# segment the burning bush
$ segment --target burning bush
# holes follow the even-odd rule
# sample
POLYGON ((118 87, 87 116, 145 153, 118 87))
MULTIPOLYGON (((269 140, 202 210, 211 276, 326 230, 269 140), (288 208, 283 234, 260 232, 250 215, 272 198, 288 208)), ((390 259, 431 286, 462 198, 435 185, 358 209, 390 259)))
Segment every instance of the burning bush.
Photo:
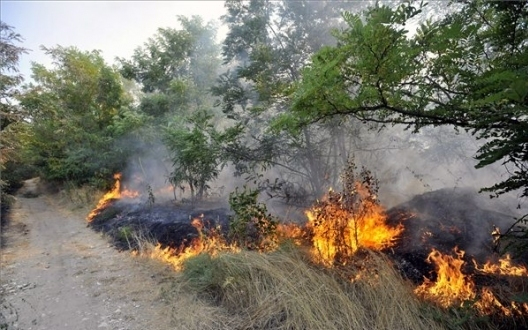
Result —
POLYGON ((350 257, 360 248, 366 248, 374 250, 381 250, 393 245, 395 240, 402 231, 404 227, 400 224, 395 227, 391 227, 386 224, 386 215, 377 198, 378 184, 369 170, 364 169, 357 175, 355 164, 350 160, 342 176, 343 186, 343 192, 337 192, 330 190, 325 198, 317 203, 306 212, 309 222, 307 227, 311 230, 314 254, 319 261, 327 265, 340 264, 345 264, 350 257))

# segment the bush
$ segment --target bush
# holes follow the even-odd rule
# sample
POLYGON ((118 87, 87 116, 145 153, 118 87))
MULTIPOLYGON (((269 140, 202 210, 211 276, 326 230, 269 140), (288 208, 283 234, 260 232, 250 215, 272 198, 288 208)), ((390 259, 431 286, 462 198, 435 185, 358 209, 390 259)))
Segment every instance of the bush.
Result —
POLYGON ((267 212, 266 206, 262 203, 258 203, 258 190, 252 190, 244 187, 244 191, 239 192, 238 187, 234 192, 230 193, 229 202, 231 208, 235 214, 230 217, 229 228, 229 238, 238 243, 240 247, 245 247, 252 250, 269 250, 277 246, 277 233, 276 233, 278 221, 267 212))

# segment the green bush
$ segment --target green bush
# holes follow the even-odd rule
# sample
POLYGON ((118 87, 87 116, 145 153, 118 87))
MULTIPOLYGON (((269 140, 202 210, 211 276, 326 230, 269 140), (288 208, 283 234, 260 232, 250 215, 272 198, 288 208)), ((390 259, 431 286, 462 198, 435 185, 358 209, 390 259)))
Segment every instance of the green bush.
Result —
POLYGON ((229 195, 229 203, 231 208, 235 214, 230 217, 229 226, 229 238, 238 243, 241 247, 245 247, 249 249, 266 250, 276 247, 277 243, 277 235, 276 231, 278 222, 276 218, 270 215, 267 211, 266 205, 257 201, 259 192, 258 190, 252 190, 245 187, 243 191, 236 190, 229 195))

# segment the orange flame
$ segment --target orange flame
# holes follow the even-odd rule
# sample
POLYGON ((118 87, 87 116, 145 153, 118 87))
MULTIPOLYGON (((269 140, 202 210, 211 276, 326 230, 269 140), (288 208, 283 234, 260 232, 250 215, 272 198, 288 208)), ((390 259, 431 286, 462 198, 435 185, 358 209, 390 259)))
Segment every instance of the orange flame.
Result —
MULTIPOLYGON (((437 272, 437 278, 435 282, 426 279, 422 285, 415 289, 415 293, 421 296, 435 301, 443 307, 447 307, 462 303, 469 300, 477 300, 474 305, 481 314, 486 315, 500 313, 506 316, 519 315, 528 315, 528 303, 507 302, 507 296, 499 299, 489 287, 483 287, 477 296, 477 290, 473 280, 468 276, 462 273, 464 252, 455 248, 454 251, 455 256, 444 255, 434 249, 428 256, 427 261, 434 264, 437 272)), ((476 269, 482 272, 497 275, 522 276, 527 276, 526 268, 512 265, 510 256, 504 258, 499 260, 499 265, 488 262, 480 269, 474 259, 473 261, 476 269)))
POLYGON ((347 258, 351 257, 360 247, 376 250, 381 250, 394 245, 397 237, 403 230, 403 224, 392 228, 387 224, 385 211, 372 196, 368 196, 368 192, 357 182, 356 189, 360 198, 359 204, 348 208, 343 201, 344 195, 336 193, 330 190, 326 197, 327 201, 320 202, 309 210, 305 212, 308 218, 308 228, 312 230, 313 254, 318 261, 328 266, 338 262, 345 263, 347 258))
POLYGON ((203 220, 196 218, 190 223, 198 230, 199 236, 192 240, 189 246, 181 246, 180 248, 162 247, 162 245, 158 243, 150 253, 149 257, 162 261, 171 265, 176 271, 180 271, 182 268, 185 260, 203 253, 207 253, 213 256, 222 251, 228 251, 234 253, 238 252, 241 250, 234 245, 227 244, 223 236, 218 228, 209 230, 206 234, 204 230, 203 220))
POLYGON ((483 268, 479 268, 475 263, 476 268, 480 271, 486 273, 499 275, 522 276, 528 276, 528 271, 526 267, 513 265, 510 255, 506 255, 505 257, 499 259, 499 264, 493 263, 491 261, 487 261, 483 266, 483 268))
POLYGON ((454 251, 455 256, 444 255, 435 249, 427 256, 427 261, 435 265, 437 276, 436 283, 426 278, 423 284, 415 289, 415 293, 421 296, 435 300, 443 307, 447 307, 464 301, 473 299, 475 296, 475 286, 472 279, 463 274, 461 269, 464 263, 463 257, 465 252, 455 248, 454 251))
POLYGON ((512 311, 508 307, 501 303, 489 288, 485 287, 481 290, 481 294, 480 301, 476 302, 476 306, 481 313, 486 314, 492 314, 496 310, 500 311, 506 316, 512 316, 512 311))
POLYGON ((139 192, 125 189, 121 190, 121 173, 116 173, 113 178, 115 180, 113 188, 102 197, 98 202, 97 206, 91 211, 87 217, 87 221, 92 221, 94 217, 100 213, 103 209, 107 207, 111 200, 119 199, 124 197, 129 198, 135 198, 139 196, 139 192))

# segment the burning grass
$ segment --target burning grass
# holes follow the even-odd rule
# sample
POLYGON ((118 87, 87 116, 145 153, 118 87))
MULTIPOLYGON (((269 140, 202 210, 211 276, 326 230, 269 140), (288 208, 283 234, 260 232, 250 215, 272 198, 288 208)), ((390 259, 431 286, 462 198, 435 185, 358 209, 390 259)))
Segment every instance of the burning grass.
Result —
MULTIPOLYGON (((392 260, 383 254, 391 247, 406 244, 400 240, 405 223, 388 225, 386 213, 377 200, 377 184, 368 171, 364 171, 357 177, 354 166, 349 166, 343 177, 343 192, 330 191, 327 197, 307 211, 308 221, 306 226, 279 224, 272 233, 282 247, 277 250, 248 251, 239 247, 237 241, 229 242, 219 227, 205 227, 203 218, 192 220, 192 227, 199 233, 179 247, 152 243, 138 253, 168 263, 183 276, 185 283, 210 303, 211 315, 230 316, 213 322, 197 322, 205 329, 439 329, 444 326, 451 329, 481 329, 503 329, 520 326, 528 329, 528 302, 522 293, 526 291, 528 276, 526 268, 515 264, 511 258, 507 257, 480 266, 475 260, 472 265, 464 251, 456 248, 451 256, 433 248, 427 258, 433 271, 417 288, 401 277, 392 260), (474 280, 479 276, 484 277, 485 282, 474 280), (215 311, 214 306, 222 307, 222 312, 215 311), (482 317, 492 321, 482 323, 482 317)), ((97 220, 104 215, 110 201, 122 195, 118 176, 114 189, 103 198, 93 213, 97 220)), ((428 231, 424 242, 430 242, 435 233, 428 231)), ((463 232, 455 228, 450 232, 461 236, 463 232)))
POLYGON ((125 189, 122 189, 121 184, 121 177, 122 179, 121 173, 116 173, 114 176, 114 180, 115 180, 113 188, 104 195, 99 201, 97 205, 90 213, 87 217, 87 219, 89 222, 93 220, 95 216, 96 216, 109 205, 112 200, 118 200, 122 198, 135 198, 139 196, 139 192, 125 189))
POLYGON ((192 221, 192 226, 196 228, 199 234, 197 238, 193 239, 188 245, 183 245, 179 248, 164 247, 159 243, 156 244, 154 248, 150 249, 147 253, 151 258, 160 260, 172 265, 174 269, 178 271, 182 269, 182 266, 185 261, 190 258, 202 254, 207 254, 213 256, 222 251, 228 251, 236 253, 240 251, 240 248, 236 245, 227 243, 219 228, 212 228, 204 232, 203 220, 197 218, 192 221))
POLYGON ((495 324, 505 323, 507 327, 515 324, 524 328, 528 327, 528 304, 525 297, 521 298, 517 293, 524 292, 528 280, 526 268, 513 264, 509 257, 500 258, 499 263, 487 262, 481 269, 474 259, 472 263, 478 272, 485 274, 493 274, 496 278, 491 285, 477 286, 473 277, 462 270, 467 266, 464 257, 464 252, 455 248, 452 255, 443 254, 434 249, 426 259, 436 267, 436 280, 425 279, 424 283, 413 290, 416 294, 444 308, 457 307, 463 308, 469 306, 473 307, 475 316, 491 316, 495 324))

